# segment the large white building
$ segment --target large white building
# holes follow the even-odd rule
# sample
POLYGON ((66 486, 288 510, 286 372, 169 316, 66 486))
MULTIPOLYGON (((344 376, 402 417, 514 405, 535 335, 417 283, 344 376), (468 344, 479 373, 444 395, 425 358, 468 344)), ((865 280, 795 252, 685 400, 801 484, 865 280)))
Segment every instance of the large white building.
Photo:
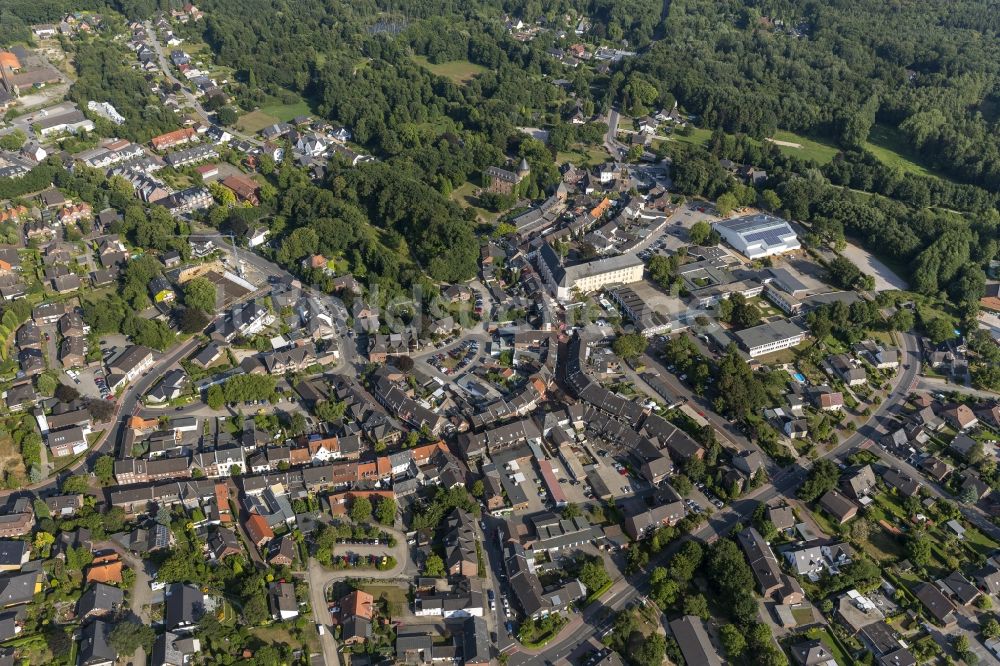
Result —
POLYGON ((554 297, 560 301, 566 301, 570 299, 574 290, 584 293, 595 291, 612 284, 628 284, 640 281, 643 276, 644 263, 635 254, 627 254, 564 267, 559 257, 547 242, 539 251, 538 266, 547 286, 554 297))
POLYGON ((763 324, 737 332, 736 336, 751 358, 796 346, 806 338, 807 331, 798 325, 788 320, 779 320, 777 321, 763 324))
POLYGON ((715 224, 715 228, 726 242, 739 252, 750 259, 754 259, 795 250, 801 247, 796 235, 787 221, 770 215, 760 213, 722 221, 715 224))

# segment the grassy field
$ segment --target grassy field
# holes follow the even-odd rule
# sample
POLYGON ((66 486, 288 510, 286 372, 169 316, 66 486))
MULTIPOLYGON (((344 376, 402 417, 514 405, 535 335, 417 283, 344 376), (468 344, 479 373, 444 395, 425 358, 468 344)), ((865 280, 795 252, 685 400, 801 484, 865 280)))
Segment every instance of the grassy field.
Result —
POLYGON ((287 122, 298 116, 308 116, 312 113, 308 105, 304 100, 292 104, 271 104, 261 107, 260 111, 282 122, 287 122))
POLYGON ((690 130, 690 135, 685 135, 680 132, 674 132, 664 141, 675 141, 703 147, 709 140, 712 134, 712 130, 692 127, 690 130))
POLYGON ((821 141, 812 139, 786 131, 779 131, 771 138, 777 141, 799 144, 800 147, 778 145, 781 152, 787 155, 815 161, 819 164, 825 164, 831 161, 839 151, 835 146, 821 141))
POLYGON ((263 112, 264 111, 257 110, 244 115, 240 117, 237 123, 237 128, 244 132, 253 134, 258 132, 264 128, 276 123, 278 119, 263 112))
POLYGON ((918 158, 904 137, 894 128, 879 125, 875 125, 870 132, 869 141, 865 143, 865 148, 870 151, 881 161, 890 166, 897 167, 907 173, 926 176, 941 176, 919 164, 918 158))
MULTIPOLYGON (((256 627, 252 629, 250 633, 264 643, 271 644, 285 644, 295 648, 302 644, 290 634, 289 629, 281 625, 267 627, 256 627)), ((316 651, 320 649, 319 642, 314 631, 306 631, 302 633, 306 638, 306 645, 310 651, 316 651)))
POLYGON ((597 166, 606 162, 610 159, 608 152, 602 146, 593 146, 589 147, 580 145, 576 145, 567 151, 558 153, 556 159, 557 166, 569 162, 577 166, 586 167, 597 166))
POLYGON ((416 63, 427 69, 436 75, 445 77, 460 85, 464 85, 477 75, 486 72, 486 68, 465 60, 460 60, 441 63, 430 63, 426 56, 415 55, 411 57, 416 63))

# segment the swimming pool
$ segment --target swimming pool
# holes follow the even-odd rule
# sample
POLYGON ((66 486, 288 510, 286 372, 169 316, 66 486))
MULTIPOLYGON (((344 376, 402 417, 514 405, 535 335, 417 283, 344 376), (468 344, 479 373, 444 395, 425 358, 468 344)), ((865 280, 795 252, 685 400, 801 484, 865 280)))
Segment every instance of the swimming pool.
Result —
POLYGON ((801 373, 795 373, 792 375, 795 380, 800 383, 805 383, 806 379, 806 377, 801 373))

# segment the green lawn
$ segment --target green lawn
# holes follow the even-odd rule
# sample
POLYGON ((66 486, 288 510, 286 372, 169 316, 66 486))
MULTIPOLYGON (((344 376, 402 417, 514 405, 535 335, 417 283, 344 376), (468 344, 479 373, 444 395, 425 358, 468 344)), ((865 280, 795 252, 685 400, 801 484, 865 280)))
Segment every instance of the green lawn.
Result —
POLYGON ((987 555, 997 549, 998 544, 974 527, 970 526, 966 529, 965 536, 965 543, 980 553, 987 555))
POLYGON ((602 146, 588 146, 576 145, 569 150, 557 152, 556 163, 559 165, 569 162, 577 166, 584 167, 591 167, 600 165, 606 162, 610 159, 608 152, 602 146))
POLYGON ((666 141, 675 141, 703 147, 710 139, 712 134, 712 130, 708 129, 689 127, 689 135, 686 135, 682 132, 678 130, 669 135, 666 141))
POLYGON ((917 175, 942 177, 921 165, 917 156, 908 142, 897 129, 880 125, 875 125, 870 132, 869 139, 864 148, 871 152, 881 161, 890 166, 897 167, 905 172, 917 175))
POLYGON ((475 195, 475 191, 479 188, 473 183, 468 181, 452 191, 451 198, 462 206, 474 209, 477 213, 480 220, 491 224, 496 222, 500 215, 487 210, 478 206, 478 199, 475 195))
POLYGON ((388 604, 389 612, 391 617, 398 617, 408 606, 407 592, 398 586, 392 585, 367 585, 360 588, 373 596, 376 601, 384 599, 388 604))
POLYGON ((445 77, 460 85, 464 85, 477 75, 489 71, 484 67, 470 62, 466 60, 459 60, 442 63, 430 63, 426 56, 413 55, 412 58, 416 63, 427 69, 436 75, 445 77))
POLYGON ((868 540, 864 545, 864 550, 874 559, 879 562, 899 560, 904 556, 904 552, 899 542, 895 536, 886 532, 882 527, 878 527, 872 530, 872 532, 868 540))
POLYGON ((906 517, 906 512, 902 504, 899 500, 888 493, 881 493, 875 496, 876 503, 899 520, 904 520, 906 517))
POLYGON ((262 111, 257 110, 240 117, 237 123, 237 128, 246 133, 254 134, 265 128, 278 122, 278 118, 267 114, 262 111))
POLYGON ((813 627, 805 633, 811 639, 818 639, 827 647, 838 664, 849 664, 853 663, 841 649, 840 644, 836 639, 828 628, 822 627, 813 627))
POLYGON ((787 155, 814 161, 820 164, 829 163, 837 154, 840 150, 833 145, 823 141, 812 139, 787 131, 782 130, 775 133, 772 139, 776 141, 799 144, 799 147, 778 145, 781 152, 787 155))
POLYGON ((278 119, 278 121, 287 122, 298 116, 308 116, 312 113, 308 105, 303 99, 293 104, 272 104, 266 105, 260 108, 260 112, 278 119))

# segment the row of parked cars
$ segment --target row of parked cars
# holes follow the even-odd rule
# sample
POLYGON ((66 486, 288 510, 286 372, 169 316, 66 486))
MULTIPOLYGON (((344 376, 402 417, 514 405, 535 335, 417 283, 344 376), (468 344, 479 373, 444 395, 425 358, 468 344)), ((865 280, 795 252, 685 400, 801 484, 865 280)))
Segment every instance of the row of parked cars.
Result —
POLYGON ((94 373, 94 381, 103 399, 113 400, 114 396, 107 383, 103 371, 99 370, 94 373))
POLYGON ((479 349, 479 342, 475 340, 467 340, 457 347, 447 352, 439 353, 431 357, 428 362, 439 371, 447 375, 457 372, 465 368, 474 360, 478 353, 479 349), (455 368, 450 368, 445 365, 445 361, 446 355, 459 361, 455 368))

